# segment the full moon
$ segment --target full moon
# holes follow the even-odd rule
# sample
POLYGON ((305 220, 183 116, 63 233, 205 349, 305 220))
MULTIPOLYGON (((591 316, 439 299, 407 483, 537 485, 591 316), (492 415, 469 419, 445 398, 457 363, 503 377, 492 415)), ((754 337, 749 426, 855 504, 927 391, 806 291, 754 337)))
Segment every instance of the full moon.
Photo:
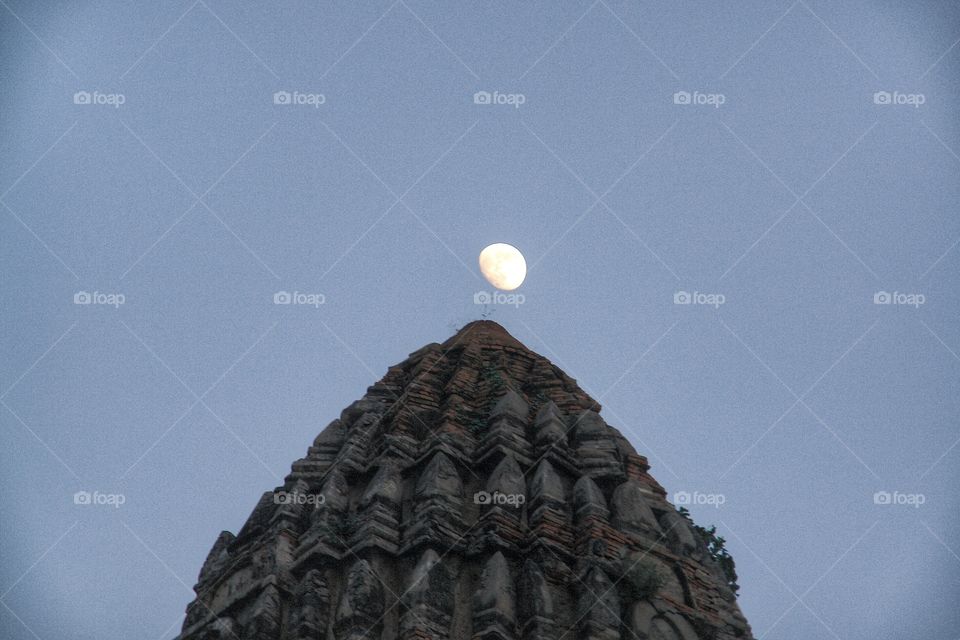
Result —
POLYGON ((526 263, 524 257, 518 249, 511 245, 503 243, 495 243, 484 248, 479 255, 479 265, 482 273, 489 283, 498 289, 507 291, 517 289, 524 280, 526 273, 526 263))

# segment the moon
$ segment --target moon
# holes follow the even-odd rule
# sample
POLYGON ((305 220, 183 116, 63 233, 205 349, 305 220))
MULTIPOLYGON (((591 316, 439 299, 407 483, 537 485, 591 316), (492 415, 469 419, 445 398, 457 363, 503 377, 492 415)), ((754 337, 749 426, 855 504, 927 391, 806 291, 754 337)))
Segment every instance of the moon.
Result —
POLYGON ((481 272, 490 284, 498 289, 509 291, 518 288, 524 281, 527 269, 525 260, 521 252, 514 246, 504 243, 495 243, 484 248, 479 255, 479 264, 481 272))

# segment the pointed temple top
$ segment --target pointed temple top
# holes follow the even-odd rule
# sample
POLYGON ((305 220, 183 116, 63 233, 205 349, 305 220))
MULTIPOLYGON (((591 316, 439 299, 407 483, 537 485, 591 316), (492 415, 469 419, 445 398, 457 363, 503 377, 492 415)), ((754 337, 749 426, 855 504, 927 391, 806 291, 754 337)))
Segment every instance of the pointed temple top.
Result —
POLYGON ((496 322, 488 320, 478 320, 469 323, 463 327, 453 336, 443 343, 443 348, 449 348, 453 346, 470 343, 477 343, 483 345, 496 345, 509 346, 527 350, 530 350, 514 337, 502 326, 496 322))

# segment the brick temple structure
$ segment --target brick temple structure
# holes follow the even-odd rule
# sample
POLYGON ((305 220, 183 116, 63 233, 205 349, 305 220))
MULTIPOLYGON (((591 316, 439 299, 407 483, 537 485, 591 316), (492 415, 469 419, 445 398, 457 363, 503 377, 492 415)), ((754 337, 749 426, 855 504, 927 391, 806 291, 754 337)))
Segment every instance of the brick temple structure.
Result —
POLYGON ((282 487, 264 493, 239 533, 221 532, 201 569, 179 640, 300 640, 637 640, 752 639, 751 631, 736 602, 732 559, 719 556, 708 531, 696 526, 666 500, 666 492, 649 473, 648 461, 600 417, 600 406, 557 366, 526 348, 495 322, 477 321, 466 326, 443 344, 428 344, 394 367, 317 436, 305 457, 295 462, 282 487))

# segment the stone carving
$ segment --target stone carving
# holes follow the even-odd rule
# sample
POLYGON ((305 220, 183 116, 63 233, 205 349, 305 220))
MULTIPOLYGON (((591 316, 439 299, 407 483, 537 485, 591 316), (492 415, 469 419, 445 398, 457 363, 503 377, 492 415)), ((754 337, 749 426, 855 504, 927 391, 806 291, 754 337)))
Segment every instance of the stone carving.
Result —
POLYGON ((316 437, 304 457, 294 462, 283 486, 263 494, 238 534, 220 533, 202 566, 179 640, 556 640, 752 640, 751 632, 718 565, 649 473, 649 462, 600 416, 600 406, 560 369, 522 345, 494 322, 471 323, 443 344, 427 345, 393 368, 316 437), (309 497, 307 501, 277 501, 279 490, 309 497))
POLYGON ((512 455, 508 455, 503 458, 490 475, 486 485, 487 492, 491 494, 497 493, 508 496, 525 496, 526 490, 526 482, 522 471, 512 455))
POLYGON ((259 595, 254 605, 250 621, 245 625, 242 640, 274 640, 279 634, 281 626, 281 603, 278 589, 273 585, 268 585, 259 595))
POLYGON ((214 545, 208 555, 201 569, 198 582, 203 583, 208 581, 213 578, 218 577, 229 561, 229 546, 235 540, 235 536, 231 533, 227 531, 222 531, 218 537, 214 545))
POLYGON ((572 543, 572 531, 570 525, 570 517, 566 493, 562 479, 551 463, 545 458, 539 462, 530 482, 528 513, 530 531, 528 535, 531 545, 545 544, 550 546, 555 555, 566 555, 572 543))
POLYGON ((313 517, 313 522, 322 521, 324 517, 333 514, 344 514, 349 506, 348 485, 342 472, 335 466, 326 478, 320 492, 324 499, 316 505, 313 517))
POLYGON ((477 493, 474 498, 480 509, 479 524, 476 528, 475 540, 471 547, 472 552, 478 552, 484 549, 506 549, 515 553, 523 541, 523 526, 522 519, 524 506, 526 502, 526 481, 520 466, 512 455, 508 454, 498 463, 487 480, 484 491, 477 493))
POLYGON ((315 568, 307 572, 297 587, 295 600, 292 607, 289 626, 291 633, 291 637, 295 640, 306 640, 320 637, 326 630, 328 624, 330 603, 328 590, 326 581, 320 571, 315 568))
POLYGON ((358 560, 352 566, 347 576, 346 585, 337 610, 334 626, 334 634, 337 640, 365 640, 378 637, 382 629, 382 618, 384 611, 384 598, 383 589, 380 579, 375 573, 367 560, 358 560))
POLYGON ((339 558, 347 544, 346 538, 349 534, 346 526, 349 508, 349 487, 345 477, 339 468, 334 466, 327 475, 319 492, 319 499, 315 501, 309 515, 309 529, 301 537, 296 551, 297 563, 301 564, 310 558, 319 555, 339 558))
POLYGON ((660 517, 661 527, 666 533, 671 545, 679 555, 689 555, 695 552, 697 548, 697 543, 687 521, 678 513, 672 510, 668 510, 660 517))
POLYGON ((399 544, 399 524, 401 500, 401 480, 399 470, 391 463, 381 466, 371 481, 359 502, 358 526, 351 539, 354 554, 366 546, 377 546, 389 552, 396 552, 399 544))
POLYGON ((524 563, 521 575, 519 592, 520 596, 518 601, 522 623, 522 636, 524 640, 551 640, 556 637, 553 632, 556 619, 558 614, 551 591, 538 562, 531 558, 527 558, 524 563))
POLYGON ((616 435, 607 426, 597 412, 588 409, 582 412, 574 421, 573 438, 576 445, 576 452, 580 459, 580 466, 585 474, 598 479, 603 478, 620 478, 623 474, 623 466, 618 455, 616 435))
POLYGON ((314 439, 313 445, 308 450, 307 456, 293 463, 291 476, 308 480, 312 480, 322 477, 336 458, 344 442, 345 430, 340 420, 336 418, 314 439))
POLYGON ((567 430, 562 413, 554 402, 548 401, 542 406, 538 412, 534 423, 535 431, 535 442, 539 445, 550 445, 565 444, 567 437, 567 430))
POLYGON ((586 640, 620 640, 620 604, 617 591, 606 573, 595 565, 589 569, 580 584, 577 611, 579 618, 579 638, 586 640))
POLYGON ((410 576, 410 582, 402 599, 404 611, 400 624, 401 638, 447 638, 454 609, 454 581, 436 551, 428 548, 422 555, 410 576))
POLYGON ((564 509, 566 502, 566 496, 562 481, 550 462, 544 459, 538 465, 532 479, 530 493, 532 504, 547 504, 564 509))
POLYGON ((530 446, 525 434, 525 426, 527 421, 528 405, 521 395, 509 387, 505 394, 496 402, 491 411, 488 427, 483 435, 482 443, 477 457, 481 459, 493 454, 497 449, 510 451, 511 455, 518 456, 525 459, 529 458, 530 446))
POLYGON ((613 524, 622 530, 639 535, 660 535, 659 525, 655 516, 646 501, 643 487, 638 481, 630 480, 618 486, 614 492, 612 501, 613 515, 613 524))
POLYGON ((480 581, 480 585, 473 598, 474 637, 486 640, 502 639, 507 640, 515 638, 516 617, 515 608, 515 589, 509 566, 502 552, 498 551, 492 555, 486 563, 480 581))
POLYGON ((416 486, 416 499, 426 500, 435 497, 462 498, 463 486, 457 469, 445 454, 438 452, 431 460, 424 470, 416 486))
POLYGON ((610 513, 604 496, 594 481, 588 476, 583 476, 575 483, 573 491, 575 513, 578 523, 582 523, 592 517, 607 520, 610 513))
MULTIPOLYGON (((353 409, 349 408, 341 415, 341 423, 350 424, 345 442, 339 454, 335 464, 340 465, 344 470, 359 471, 363 469, 369 461, 368 455, 371 445, 382 427, 380 414, 373 412, 364 412, 354 420, 352 418, 358 414, 359 408, 353 409)), ((367 406, 367 403, 359 402, 353 405, 367 406)))
POLYGON ((529 408, 527 403, 517 392, 512 389, 508 389, 506 393, 500 398, 491 411, 491 418, 496 419, 508 416, 514 418, 521 424, 525 424, 529 408))
POLYGON ((280 493, 275 493, 274 501, 280 501, 272 516, 271 527, 286 528, 300 532, 305 520, 309 521, 309 512, 305 509, 307 505, 297 497, 307 495, 309 491, 309 485, 305 479, 301 477, 294 481, 290 490, 280 493))
POLYGON ((408 524, 406 538, 407 546, 415 546, 419 544, 434 544, 442 547, 451 543, 456 544, 464 527, 460 514, 463 508, 463 485, 456 467, 443 452, 436 452, 417 480, 413 500, 414 504, 412 521, 408 524))

